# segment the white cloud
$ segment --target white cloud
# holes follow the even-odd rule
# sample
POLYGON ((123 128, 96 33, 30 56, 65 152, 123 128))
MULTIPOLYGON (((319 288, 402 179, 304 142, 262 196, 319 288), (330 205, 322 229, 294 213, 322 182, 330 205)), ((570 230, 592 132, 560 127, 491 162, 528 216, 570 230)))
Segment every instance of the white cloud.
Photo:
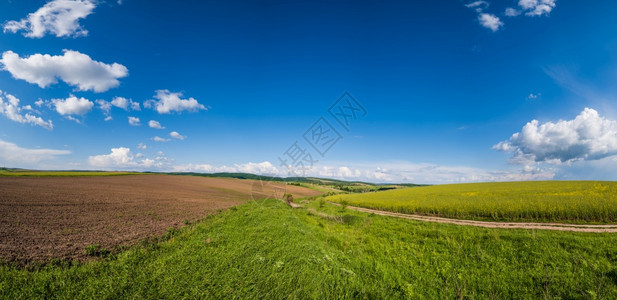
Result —
POLYGON ((555 8, 556 4, 556 0, 519 0, 519 6, 525 11, 525 15, 530 16, 538 16, 547 15, 555 8))
POLYGON ((540 97, 541 95, 541 93, 537 93, 537 94, 530 93, 527 97, 527 100, 534 100, 540 97))
POLYGON ((79 20, 85 18, 90 15, 96 6, 94 1, 84 0, 54 0, 49 2, 35 12, 30 14, 25 18, 18 21, 9 21, 4 24, 4 32, 10 32, 14 33, 24 30, 24 36, 32 38, 40 38, 49 33, 59 37, 73 37, 86 36, 89 32, 79 24, 79 20))
POLYGON ((158 142, 168 142, 171 140, 169 139, 164 138, 157 136, 156 136, 152 138, 153 141, 158 142))
POLYGON ((263 161, 265 162, 258 163, 254 163, 250 162, 245 164, 238 164, 234 165, 235 169, 239 172, 257 174, 277 174, 279 170, 275 167, 269 162, 267 161, 263 161))
POLYGON ((492 14, 484 13, 480 13, 478 17, 478 19, 481 25, 492 30, 494 32, 498 31, 504 24, 498 17, 492 14))
POLYGON ((307 171, 306 176, 333 178, 347 180, 355 180, 373 182, 410 183, 432 184, 453 183, 495 181, 545 180, 554 178, 555 174, 549 170, 539 169, 529 169, 498 171, 462 166, 448 166, 425 163, 414 163, 402 161, 385 163, 361 164, 354 166, 337 166, 325 165, 317 166, 307 171))
POLYGON ((177 172, 197 172, 214 173, 225 172, 238 173, 236 172, 247 173, 265 175, 275 175, 279 173, 279 170, 268 161, 263 161, 265 162, 255 163, 250 162, 243 164, 235 164, 232 166, 213 166, 209 164, 197 164, 175 165, 172 167, 172 171, 177 172))
MULTIPOLYGON (((520 8, 507 7, 504 12, 504 15, 508 17, 515 17, 520 15, 523 13, 527 16, 536 16, 549 15, 552 10, 556 7, 556 0, 519 0, 518 4, 520 8)), ((504 24, 499 17, 494 14, 485 12, 489 7, 489 3, 485 1, 475 1, 465 5, 466 7, 474 9, 478 14, 479 23, 483 26, 490 29, 494 32, 498 31, 504 24)))
POLYGON ((130 105, 132 110, 136 111, 140 111, 141 110, 140 103, 138 102, 133 102, 131 99, 130 101, 130 105))
POLYGON ((147 149, 147 145, 143 143, 139 143, 137 147, 138 149, 143 150, 147 149))
POLYGON ((128 109, 139 111, 140 109, 140 105, 138 102, 134 102, 132 99, 128 99, 123 97, 114 97, 111 102, 111 105, 122 109, 126 111, 130 110, 128 109))
POLYGON ((114 97, 111 102, 112 105, 119 108, 126 110, 128 110, 129 100, 123 97, 114 97))
POLYGON ((186 136, 182 136, 182 135, 175 131, 174 131, 170 133, 170 136, 175 139, 182 140, 183 140, 187 137, 186 136))
POLYGON ((28 124, 40 126, 46 129, 51 130, 53 129, 53 124, 51 120, 45 121, 40 117, 33 115, 29 113, 22 114, 22 110, 31 111, 34 109, 29 105, 23 106, 19 106, 20 100, 14 96, 10 94, 0 91, 0 114, 5 116, 9 119, 16 122, 24 124, 28 123, 28 124))
POLYGON ((52 99, 52 102, 55 107, 56 111, 61 115, 65 116, 70 115, 83 115, 90 111, 94 104, 94 103, 82 97, 78 98, 72 95, 65 99, 52 99))
POLYGON ((162 126, 159 122, 154 120, 150 120, 148 123, 149 127, 157 129, 164 129, 166 128, 162 126))
POLYGON ((485 9, 489 7, 489 3, 485 1, 475 1, 465 5, 466 7, 475 9, 479 14, 481 12, 485 9))
POLYGON ((112 166, 119 167, 124 167, 135 166, 134 158, 130 151, 130 148, 121 147, 119 148, 112 148, 110 154, 93 156, 90 156, 88 160, 91 165, 97 167, 108 167, 112 166))
POLYGON ((188 99, 182 99, 183 93, 173 93, 168 90, 157 90, 154 98, 158 100, 149 100, 144 103, 144 107, 150 108, 154 108, 158 113, 163 114, 167 114, 172 112, 176 112, 180 113, 184 111, 192 112, 196 112, 200 110, 206 110, 206 106, 199 104, 197 100, 191 97, 188 99))
POLYGON ((506 7, 505 14, 506 16, 511 17, 515 17, 521 14, 521 11, 518 10, 514 8, 509 8, 511 7, 507 8, 506 7))
POLYGON ((136 117, 129 116, 128 119, 129 124, 132 126, 138 126, 142 125, 140 123, 140 119, 136 117))
POLYGON ((489 3, 485 1, 475 1, 465 5, 466 7, 474 9, 478 14, 478 20, 481 25, 492 30, 494 32, 498 31, 504 24, 499 18, 493 14, 487 13, 483 11, 489 7, 489 3))
POLYGON ((62 55, 53 56, 46 54, 35 54, 25 58, 20 58, 19 55, 11 51, 7 51, 3 53, 0 62, 3 66, 3 70, 10 72, 14 78, 24 80, 43 88, 56 83, 59 79, 81 91, 85 91, 104 92, 119 85, 118 79, 128 76, 128 69, 124 66, 118 63, 108 64, 92 60, 89 56, 76 51, 68 50, 64 50, 62 55))
POLYGON ((71 154, 71 151, 65 150, 41 149, 29 149, 20 147, 15 144, 8 142, 4 141, 0 139, 0 160, 10 163, 17 164, 33 164, 38 163, 45 160, 51 160, 57 158, 57 156, 71 154))
POLYGON ((330 178, 347 180, 375 182, 434 184, 472 182, 497 181, 546 180, 555 178, 555 172, 551 169, 547 169, 528 167, 518 170, 494 171, 462 166, 445 166, 425 163, 419 164, 402 161, 383 163, 356 164, 352 166, 344 164, 332 165, 317 165, 305 172, 289 172, 289 170, 280 170, 267 161, 260 163, 253 163, 216 166, 209 164, 196 164, 176 165, 172 166, 172 171, 179 172, 202 172, 206 173, 229 172, 241 172, 274 176, 300 176, 330 178))
POLYGON ((535 162, 562 163, 570 163, 582 160, 596 160, 605 158, 610 156, 617 155, 617 121, 604 118, 599 115, 597 111, 586 107, 574 120, 560 120, 554 123, 548 122, 541 124, 536 120, 527 123, 520 132, 513 134, 509 140, 498 143, 493 148, 499 150, 513 153, 512 163, 527 164, 535 162))
POLYGON ((169 162, 174 161, 163 156, 159 156, 154 159, 146 158, 144 154, 138 153, 137 155, 133 155, 129 147, 120 147, 118 148, 112 148, 110 153, 101 155, 91 156, 87 159, 90 165, 98 168, 107 169, 123 169, 146 170, 169 168, 169 162))
POLYGON ((99 105, 99 109, 101 109, 105 114, 109 114, 111 110, 111 104, 110 102, 103 100, 99 99, 94 102, 99 105))

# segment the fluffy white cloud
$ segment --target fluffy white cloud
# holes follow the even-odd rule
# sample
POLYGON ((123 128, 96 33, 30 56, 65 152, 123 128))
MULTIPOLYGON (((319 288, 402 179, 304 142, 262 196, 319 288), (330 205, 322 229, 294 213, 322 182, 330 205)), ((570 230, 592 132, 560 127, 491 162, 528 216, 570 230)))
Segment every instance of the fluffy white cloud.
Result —
POLYGON ((11 51, 7 51, 3 53, 0 62, 3 66, 3 70, 10 72, 14 78, 24 80, 30 83, 39 85, 39 87, 43 88, 56 83, 59 79, 81 91, 91 90, 95 92, 103 92, 119 85, 118 79, 128 76, 128 69, 124 66, 118 63, 108 64, 92 60, 89 56, 76 51, 68 50, 64 50, 63 55, 35 54, 25 58, 20 58, 19 55, 11 51))
POLYGON ((493 14, 487 13, 483 11, 489 7, 489 3, 486 1, 475 1, 465 5, 466 7, 474 9, 478 14, 478 21, 482 26, 490 29, 494 32, 498 31, 504 24, 499 18, 493 14))
POLYGON ((556 0, 519 0, 519 6, 525 11, 525 15, 530 16, 538 16, 547 15, 555 8, 556 4, 556 0))
POLYGON ((234 168, 239 172, 257 174, 277 174, 279 170, 275 167, 269 162, 267 161, 263 161, 265 162, 258 163, 254 163, 250 162, 245 164, 238 164, 234 165, 234 168))
POLYGON ((137 147, 138 149, 143 150, 147 149, 147 145, 143 143, 139 143, 137 147))
POLYGON ((61 155, 67 155, 71 153, 71 151, 65 150, 41 149, 29 149, 20 147, 13 143, 7 142, 0 139, 0 160, 10 163, 19 164, 33 164, 38 163, 45 160, 51 160, 56 158, 61 155))
POLYGON ((511 17, 515 17, 521 14, 521 11, 518 10, 514 8, 506 8, 505 13, 506 16, 511 17))
POLYGON ((164 138, 157 136, 156 136, 152 138, 153 141, 158 142, 168 142, 171 140, 169 139, 164 138))
POLYGON ((91 165, 97 167, 106 167, 113 166, 120 167, 135 166, 134 158, 131 153, 130 148, 121 147, 119 148, 112 148, 110 154, 93 156, 90 156, 88 160, 91 165))
POLYGON ((40 38, 49 33, 59 37, 73 37, 86 36, 89 32, 79 25, 79 20, 85 18, 90 15, 96 6, 94 1, 84 0, 54 0, 49 2, 35 12, 31 13, 25 18, 18 21, 9 21, 4 24, 4 32, 10 32, 14 33, 24 30, 24 36, 32 38, 40 38))
POLYGON ((574 120, 560 120, 554 123, 549 121, 541 125, 538 120, 533 120, 525 125, 520 132, 513 134, 509 140, 498 143, 492 148, 513 153, 512 163, 527 164, 534 162, 567 163, 583 160, 596 160, 617 155, 617 121, 607 119, 599 115, 597 111, 586 107, 574 120))
POLYGON ((182 140, 183 140, 187 137, 186 136, 182 136, 182 135, 175 131, 174 131, 170 133, 170 136, 175 139, 182 140))
POLYGON ((107 101, 99 99, 95 101, 98 106, 98 108, 102 110, 107 117, 110 114, 111 110, 111 103, 107 101))
POLYGON ((157 129, 163 129, 166 128, 162 126, 159 122, 154 120, 150 120, 148 123, 149 127, 157 129))
POLYGON ((484 13, 480 13, 478 17, 478 21, 479 21, 481 25, 492 30, 494 32, 498 31, 504 24, 498 17, 492 14, 484 13))
POLYGON ((98 168, 109 169, 126 169, 143 170, 160 169, 166 167, 172 161, 163 156, 159 156, 154 159, 144 158, 143 154, 133 155, 129 147, 120 147, 118 148, 112 148, 110 153, 101 155, 91 156, 87 159, 90 165, 98 168), (143 158, 140 161, 139 158, 143 158))
POLYGON ((138 102, 134 102, 132 99, 128 99, 123 97, 114 97, 111 102, 111 105, 122 109, 127 111, 130 109, 139 111, 140 109, 140 105, 138 102))
POLYGON ((129 124, 132 126, 139 126, 141 125, 140 120, 139 118, 130 116, 129 115, 128 120, 129 124))
POLYGON ((22 111, 33 111, 32 107, 29 105, 19 107, 20 100, 14 96, 10 94, 0 91, 0 114, 5 116, 9 119, 16 122, 24 124, 28 123, 29 124, 36 125, 40 126, 49 130, 53 130, 53 124, 51 120, 45 121, 42 118, 29 113, 22 114, 22 111))
POLYGON ((94 103, 82 97, 78 98, 76 96, 70 95, 70 97, 63 99, 52 99, 52 102, 55 107, 56 111, 61 115, 65 116, 70 115, 83 115, 90 111, 94 105, 94 103))
POLYGON ((144 103, 144 106, 148 108, 154 108, 158 113, 163 114, 167 114, 172 112, 176 112, 180 113, 184 111, 192 112, 196 112, 200 110, 206 110, 206 106, 199 104, 197 100, 191 97, 188 99, 182 99, 183 95, 182 93, 173 93, 168 90, 157 90, 154 98, 157 100, 149 100, 144 103))

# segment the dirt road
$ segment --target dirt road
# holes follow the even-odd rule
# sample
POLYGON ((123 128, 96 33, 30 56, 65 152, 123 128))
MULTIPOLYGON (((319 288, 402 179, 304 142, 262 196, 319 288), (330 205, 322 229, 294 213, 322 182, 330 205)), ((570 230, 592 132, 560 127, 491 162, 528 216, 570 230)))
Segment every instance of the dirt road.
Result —
MULTIPOLYGON (((617 225, 593 225, 577 224, 555 223, 541 223, 519 222, 497 222, 483 221, 465 220, 426 216, 420 215, 406 214, 372 209, 350 206, 346 208, 367 213, 372 213, 380 215, 429 222, 443 223, 450 224, 488 228, 515 229, 529 229, 550 230, 561 231, 582 232, 605 233, 613 233, 617 232, 617 225)), ((339 204, 330 202, 329 203, 339 206, 339 204)))

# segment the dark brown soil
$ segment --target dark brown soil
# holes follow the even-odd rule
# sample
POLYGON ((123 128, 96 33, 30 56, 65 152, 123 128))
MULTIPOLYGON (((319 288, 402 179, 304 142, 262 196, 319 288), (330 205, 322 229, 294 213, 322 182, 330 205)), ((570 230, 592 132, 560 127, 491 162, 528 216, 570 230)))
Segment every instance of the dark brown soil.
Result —
POLYGON ((263 184, 258 181, 248 180, 162 175, 131 175, 126 176, 92 177, 0 177, 0 260, 25 264, 33 262, 46 262, 53 258, 62 259, 86 259, 85 248, 90 245, 98 244, 102 248, 113 250, 120 246, 132 245, 146 238, 161 235, 171 227, 177 228, 184 225, 186 220, 193 222, 217 211, 255 199, 273 195, 281 197, 284 192, 291 193, 296 197, 314 196, 320 192, 306 188, 282 184, 263 184))

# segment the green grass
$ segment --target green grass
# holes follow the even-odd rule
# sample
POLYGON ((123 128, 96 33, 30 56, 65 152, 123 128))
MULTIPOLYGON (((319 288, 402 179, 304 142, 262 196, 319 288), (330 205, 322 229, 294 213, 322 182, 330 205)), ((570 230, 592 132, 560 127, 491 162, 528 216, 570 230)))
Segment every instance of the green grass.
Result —
POLYGON ((413 221, 354 212, 327 204, 320 208, 318 200, 308 203, 312 210, 290 208, 279 201, 269 200, 258 203, 252 202, 226 211, 167 235, 162 241, 137 246, 117 255, 80 265, 66 266, 52 264, 29 271, 5 265, 0 267, 0 298, 18 299, 33 298, 299 298, 327 299, 352 298, 485 299, 496 298, 539 299, 580 299, 613 298, 617 295, 617 235, 475 228, 413 221))
POLYGON ((34 170, 12 169, 0 169, 0 177, 64 177, 87 176, 110 176, 129 175, 133 175, 146 174, 148 173, 130 172, 121 172, 113 171, 115 172, 97 171, 38 171, 34 170))
POLYGON ((583 181, 546 181, 544 182, 517 182, 460 184, 429 186, 361 194, 330 196, 326 200, 334 202, 346 201, 349 205, 407 213, 414 213, 464 219, 511 221, 524 221, 590 223, 617 223, 617 182, 583 181))

